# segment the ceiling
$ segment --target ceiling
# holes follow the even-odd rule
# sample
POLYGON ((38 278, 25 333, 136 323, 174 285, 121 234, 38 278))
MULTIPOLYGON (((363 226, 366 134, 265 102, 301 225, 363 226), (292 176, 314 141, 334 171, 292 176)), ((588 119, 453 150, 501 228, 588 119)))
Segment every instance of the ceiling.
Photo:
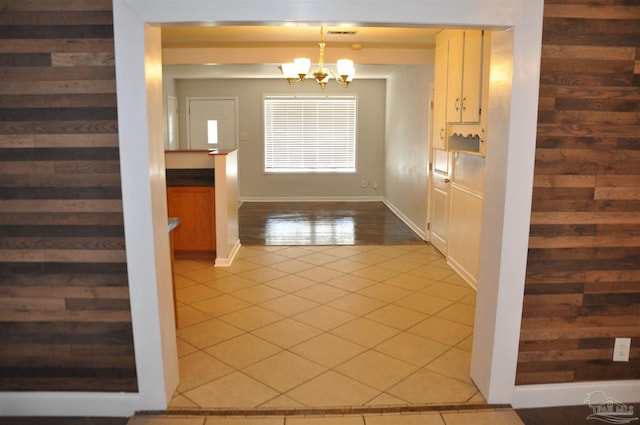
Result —
POLYGON ((285 24, 278 26, 248 26, 244 25, 230 26, 168 26, 162 28, 163 61, 165 74, 177 78, 281 78, 279 65, 299 56, 309 57, 317 64, 321 28, 326 42, 326 64, 333 64, 337 58, 345 57, 354 60, 356 67, 356 78, 386 78, 399 68, 409 65, 421 65, 432 64, 437 28, 423 27, 366 27, 351 25, 319 25, 285 24))

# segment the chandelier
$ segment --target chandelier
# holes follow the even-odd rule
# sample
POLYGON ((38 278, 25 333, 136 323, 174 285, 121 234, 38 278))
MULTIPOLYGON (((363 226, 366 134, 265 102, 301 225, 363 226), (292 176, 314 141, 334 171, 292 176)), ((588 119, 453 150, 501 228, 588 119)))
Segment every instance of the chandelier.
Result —
POLYGON ((325 47, 323 27, 320 28, 320 40, 319 45, 320 49, 318 66, 310 71, 311 65, 311 60, 307 58, 297 58, 292 62, 282 64, 280 68, 284 76, 290 84, 302 81, 313 76, 320 86, 324 89, 330 78, 332 78, 343 87, 347 87, 354 78, 355 70, 353 61, 348 59, 341 59, 336 62, 337 72, 324 67, 324 53, 325 47))

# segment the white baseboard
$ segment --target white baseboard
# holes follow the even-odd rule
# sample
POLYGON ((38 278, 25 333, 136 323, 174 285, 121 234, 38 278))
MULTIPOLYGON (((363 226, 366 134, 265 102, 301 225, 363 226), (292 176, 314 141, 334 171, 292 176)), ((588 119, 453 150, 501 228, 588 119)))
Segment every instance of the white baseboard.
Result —
POLYGON ((636 403, 640 402, 640 380, 627 380, 625 381, 612 381, 551 384, 529 385, 515 386, 514 391, 512 405, 515 408, 526 408, 585 405, 586 417, 591 411, 585 403, 588 394, 597 391, 602 391, 609 397, 623 403, 636 403))
POLYGON ((105 417, 129 417, 134 415, 136 411, 143 410, 140 394, 136 393, 105 393, 73 392, 0 392, 0 416, 82 416, 105 417))
POLYGON ((473 289, 477 291, 477 278, 471 274, 462 266, 454 259, 449 256, 447 258, 447 264, 467 282, 473 289))
POLYGON ((228 257, 220 258, 216 257, 214 266, 217 267, 227 267, 231 266, 241 246, 240 240, 237 240, 234 245, 228 257))
POLYGON ((241 203, 246 202, 370 202, 383 201, 383 196, 365 197, 351 197, 329 196, 324 197, 244 197, 240 199, 241 203))
POLYGON ((384 199, 383 202, 390 210, 414 232, 423 240, 427 241, 427 236, 425 232, 421 229, 414 223, 404 214, 398 209, 390 202, 386 199, 384 199))

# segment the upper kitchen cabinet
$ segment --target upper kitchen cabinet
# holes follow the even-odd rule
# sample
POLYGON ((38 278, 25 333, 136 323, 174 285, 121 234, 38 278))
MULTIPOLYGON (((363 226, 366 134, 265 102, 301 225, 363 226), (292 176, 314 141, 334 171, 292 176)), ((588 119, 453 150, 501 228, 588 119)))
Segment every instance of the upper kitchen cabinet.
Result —
POLYGON ((483 42, 483 30, 444 30, 437 36, 447 40, 448 44, 447 73, 447 98, 446 121, 452 123, 479 123, 481 117, 483 42))

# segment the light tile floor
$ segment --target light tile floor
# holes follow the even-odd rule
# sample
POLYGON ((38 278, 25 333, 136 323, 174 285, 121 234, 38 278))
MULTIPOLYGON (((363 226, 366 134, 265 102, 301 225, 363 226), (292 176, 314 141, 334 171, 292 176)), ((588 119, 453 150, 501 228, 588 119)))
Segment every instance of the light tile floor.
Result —
MULTIPOLYGON (((216 268, 206 261, 176 260, 175 266, 179 324, 177 332, 181 381, 169 409, 280 409, 470 404, 485 403, 469 376, 469 369, 474 315, 475 291, 454 272, 431 246, 421 244, 393 246, 316 246, 295 247, 275 246, 243 246, 231 268, 216 268)), ((452 413, 425 414, 414 423, 465 423, 452 413)), ((378 415, 366 423, 391 423, 378 415)), ((298 418, 288 418, 287 423, 307 423, 298 418)), ((207 424, 221 424, 218 418, 209 418, 207 424)))
POLYGON ((469 411, 450 411, 415 413, 350 415, 338 416, 254 416, 248 417, 234 416, 139 416, 131 418, 126 425, 524 425, 516 412, 511 409, 485 409, 469 411))

